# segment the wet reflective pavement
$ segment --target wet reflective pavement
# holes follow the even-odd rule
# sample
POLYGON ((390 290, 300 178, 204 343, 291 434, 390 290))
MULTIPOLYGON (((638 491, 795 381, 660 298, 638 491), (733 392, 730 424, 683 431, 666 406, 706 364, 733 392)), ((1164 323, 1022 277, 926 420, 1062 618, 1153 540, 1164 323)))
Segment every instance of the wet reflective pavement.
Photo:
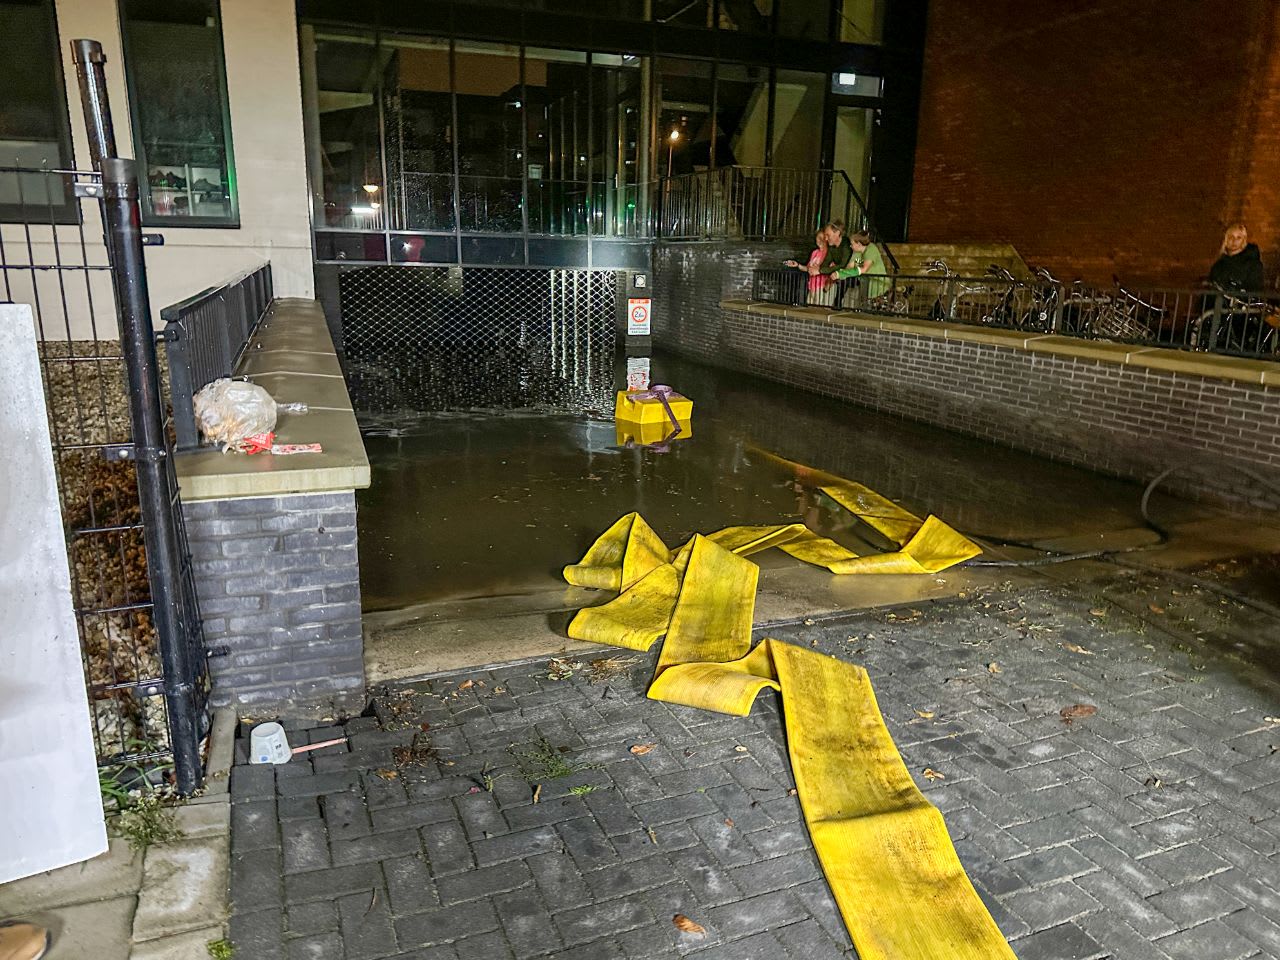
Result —
MULTIPOLYGON (((639 510, 670 544, 731 524, 772 523, 802 518, 818 531, 849 539, 841 511, 802 491, 767 454, 772 453, 862 482, 922 516, 932 512, 969 535, 1040 541, 1139 528, 1141 486, 769 382, 658 354, 652 361, 652 381, 669 384, 694 399, 693 436, 671 442, 669 452, 619 445, 613 419, 602 419, 600 396, 582 413, 543 409, 387 414, 365 419, 366 444, 373 472, 373 485, 358 496, 362 583, 365 611, 386 611, 439 601, 526 596, 561 587, 559 568, 577 559, 608 524, 627 511, 639 510)), ((1151 510, 1165 522, 1185 522, 1212 515, 1212 510, 1156 494, 1151 510)), ((615 375, 619 387, 626 379, 621 357, 615 375)))

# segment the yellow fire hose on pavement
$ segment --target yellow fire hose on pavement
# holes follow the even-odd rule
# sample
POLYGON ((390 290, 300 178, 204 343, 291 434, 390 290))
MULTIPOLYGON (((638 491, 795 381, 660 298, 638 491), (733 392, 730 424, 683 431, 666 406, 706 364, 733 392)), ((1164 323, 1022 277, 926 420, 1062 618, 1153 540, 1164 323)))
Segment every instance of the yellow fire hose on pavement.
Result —
POLYGON ((987 960, 1015 956, 974 890, 956 855, 942 817, 915 786, 880 715, 868 674, 862 668, 795 645, 767 638, 751 649, 751 631, 759 568, 745 556, 772 547, 836 573, 933 573, 977 555, 980 548, 933 516, 923 521, 862 485, 791 464, 801 476, 900 547, 893 553, 861 556, 799 524, 727 528, 707 536, 697 535, 673 553, 637 513, 622 517, 593 544, 580 563, 564 568, 569 584, 619 592, 611 602, 580 610, 568 628, 572 638, 644 651, 665 636, 649 698, 741 716, 747 715, 758 693, 767 687, 781 692, 793 775, 812 841, 861 960, 987 960))

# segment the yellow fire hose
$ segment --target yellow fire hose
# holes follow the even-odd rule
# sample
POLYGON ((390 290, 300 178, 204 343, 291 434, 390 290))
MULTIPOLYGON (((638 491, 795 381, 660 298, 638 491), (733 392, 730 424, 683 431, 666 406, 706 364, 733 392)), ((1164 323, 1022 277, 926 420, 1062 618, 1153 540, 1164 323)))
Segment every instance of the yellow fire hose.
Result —
POLYGON ((618 596, 604 605, 580 610, 569 626, 570 637, 643 651, 665 636, 649 698, 745 717, 762 688, 781 691, 793 775, 814 847, 861 960, 988 960, 1015 956, 974 890, 956 855, 942 817, 915 786, 880 715, 868 675, 863 668, 790 644, 767 638, 751 649, 751 630, 759 568, 745 556, 772 547, 837 573, 932 573, 979 554, 980 548, 933 516, 923 521, 862 485, 791 464, 801 476, 900 547, 896 552, 862 557, 798 524, 730 528, 694 538, 673 553, 637 513, 622 517, 593 544, 580 563, 564 568, 565 579, 575 585, 617 591, 618 596))

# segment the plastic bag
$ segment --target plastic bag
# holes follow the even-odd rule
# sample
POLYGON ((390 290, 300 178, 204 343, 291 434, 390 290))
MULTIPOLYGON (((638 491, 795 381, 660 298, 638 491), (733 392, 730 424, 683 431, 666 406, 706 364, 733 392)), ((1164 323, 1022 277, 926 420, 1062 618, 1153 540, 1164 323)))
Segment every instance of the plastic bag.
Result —
POLYGON ((222 446, 224 452, 242 450, 247 439, 257 435, 270 434, 274 429, 277 417, 277 405, 265 388, 246 381, 221 378, 210 383, 197 392, 193 401, 194 415, 200 430, 206 439, 222 446))

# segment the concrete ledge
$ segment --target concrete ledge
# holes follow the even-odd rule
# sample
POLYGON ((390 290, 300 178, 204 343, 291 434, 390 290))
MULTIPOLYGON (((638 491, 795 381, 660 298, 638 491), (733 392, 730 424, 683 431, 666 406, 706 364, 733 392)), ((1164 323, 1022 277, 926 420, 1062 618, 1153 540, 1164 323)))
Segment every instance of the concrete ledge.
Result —
POLYGON ((182 499, 187 502, 245 497, 260 497, 368 488, 370 481, 369 464, 322 310, 311 300, 280 300, 251 343, 238 372, 263 386, 279 403, 306 402, 311 410, 305 415, 280 414, 275 435, 278 443, 321 443, 324 452, 289 456, 224 454, 214 449, 179 455, 175 463, 182 499))
POLYGON ((777 316, 817 323, 994 345, 1023 351, 1092 360, 1140 368, 1173 372, 1192 376, 1280 387, 1280 361, 1239 358, 1214 354, 980 326, 891 317, 850 311, 832 311, 818 307, 789 307, 746 300, 721 300, 720 306, 727 310, 777 316))

